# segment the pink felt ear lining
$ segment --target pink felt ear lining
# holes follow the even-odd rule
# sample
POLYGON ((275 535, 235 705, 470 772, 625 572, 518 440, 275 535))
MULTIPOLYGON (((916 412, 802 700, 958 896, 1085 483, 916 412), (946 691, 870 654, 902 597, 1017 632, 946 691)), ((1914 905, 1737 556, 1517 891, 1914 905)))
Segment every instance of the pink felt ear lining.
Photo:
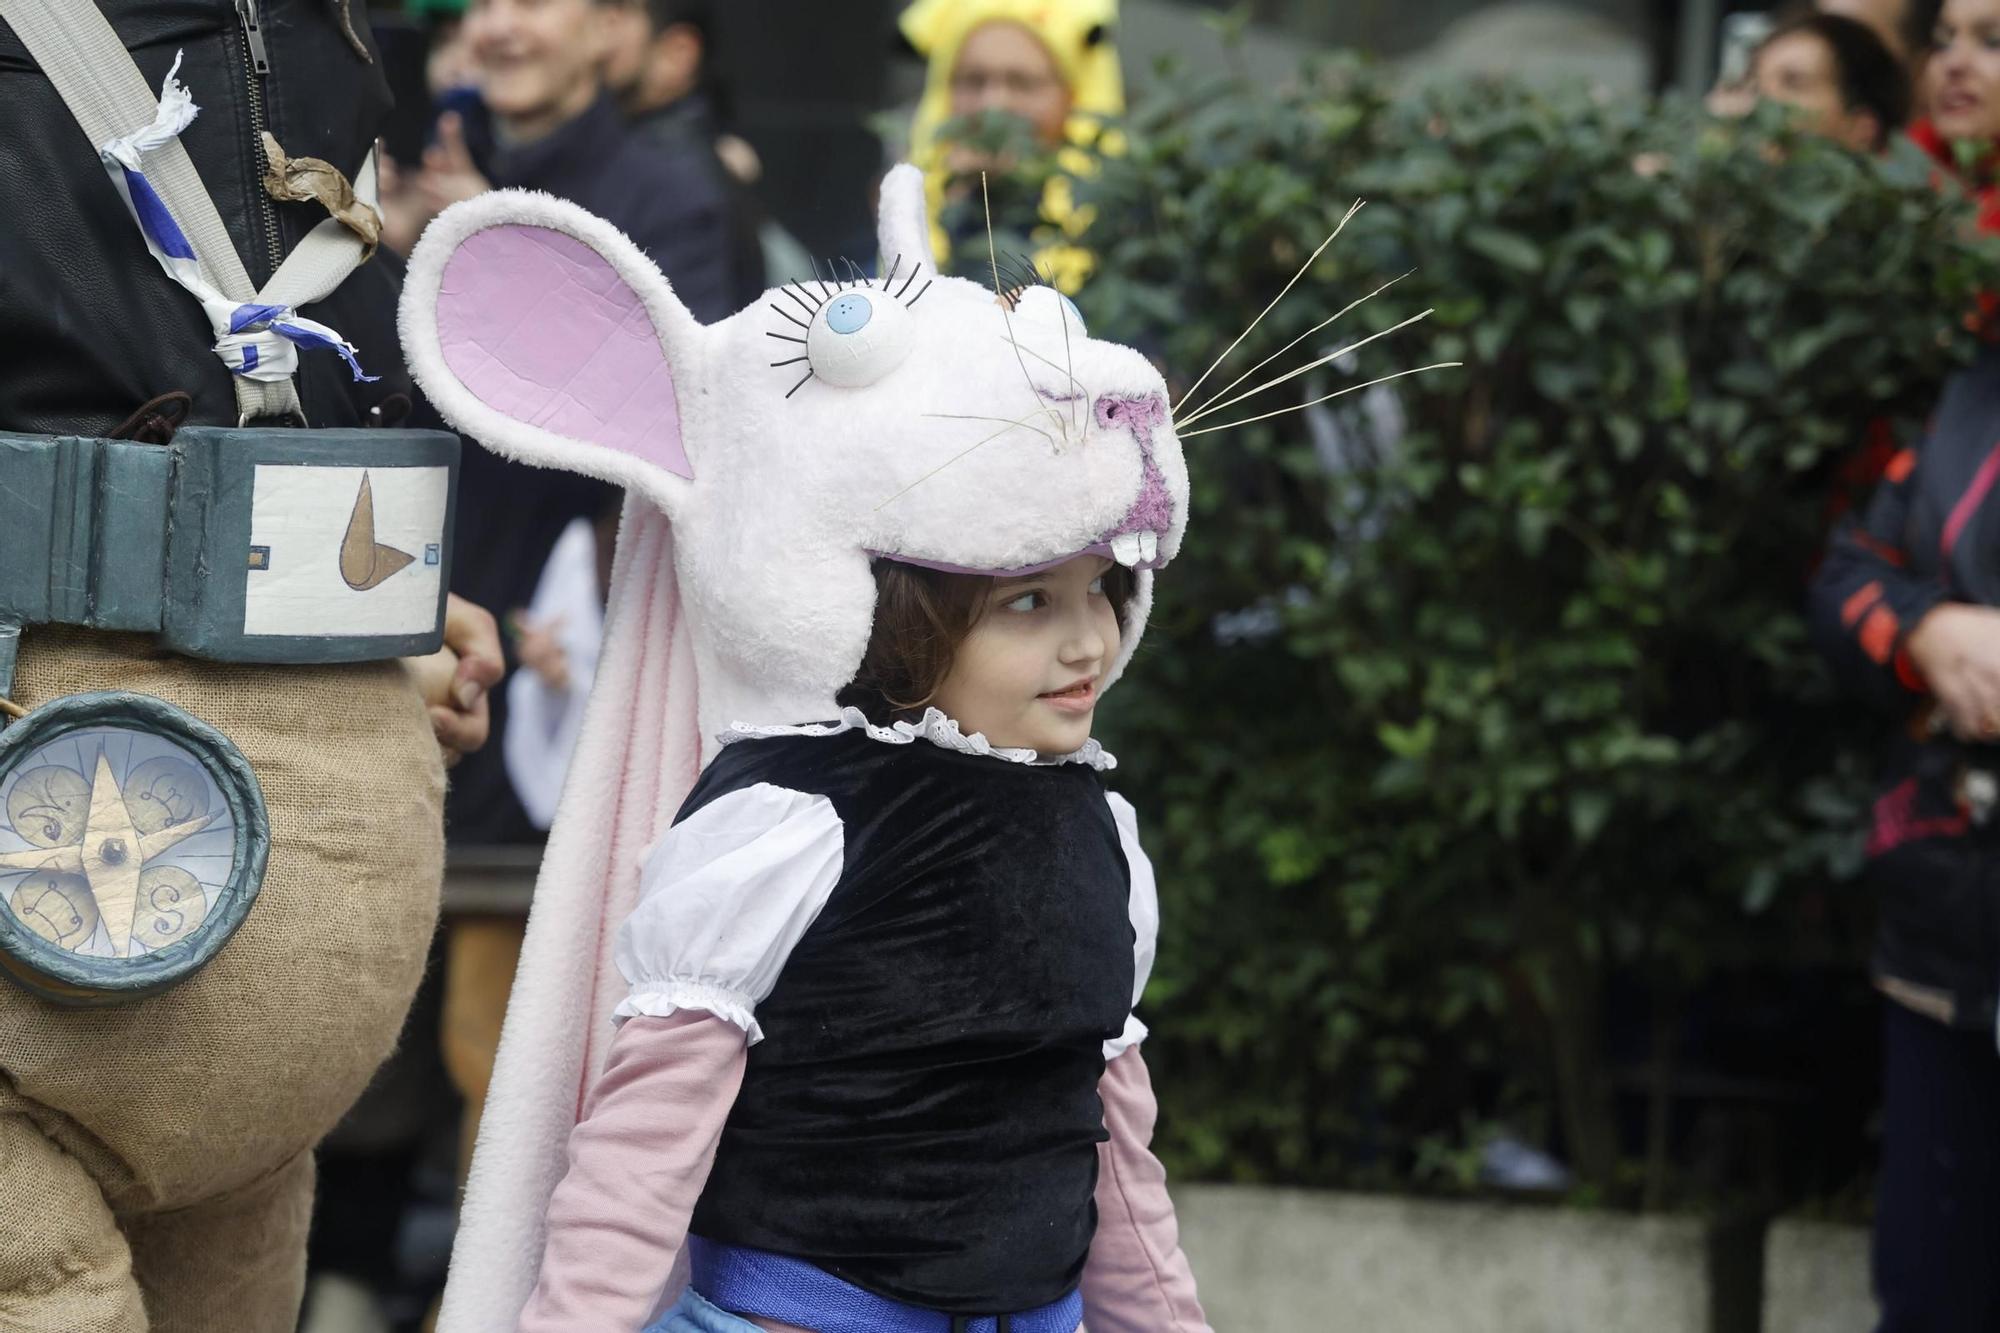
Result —
MULTIPOLYGON (((594 249, 569 235, 543 227, 510 225, 486 228, 465 239, 445 265, 437 298, 437 329, 444 364, 475 397, 502 414, 559 436, 609 448, 683 477, 693 476, 682 441, 676 394, 658 334, 640 297, 594 249)), ((552 454, 536 460, 563 467, 568 460, 552 454)))

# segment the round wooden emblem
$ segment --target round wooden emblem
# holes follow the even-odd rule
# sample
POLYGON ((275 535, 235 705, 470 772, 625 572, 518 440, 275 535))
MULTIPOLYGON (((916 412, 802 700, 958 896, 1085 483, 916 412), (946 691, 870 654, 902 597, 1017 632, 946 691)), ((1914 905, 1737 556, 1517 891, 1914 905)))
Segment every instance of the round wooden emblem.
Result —
POLYGON ((260 887, 270 838, 261 792, 245 758, 222 733, 161 699, 124 691, 70 695, 38 708, 0 731, 0 969, 35 993, 65 1004, 105 1004, 156 992, 184 979, 213 958, 242 921, 260 887))

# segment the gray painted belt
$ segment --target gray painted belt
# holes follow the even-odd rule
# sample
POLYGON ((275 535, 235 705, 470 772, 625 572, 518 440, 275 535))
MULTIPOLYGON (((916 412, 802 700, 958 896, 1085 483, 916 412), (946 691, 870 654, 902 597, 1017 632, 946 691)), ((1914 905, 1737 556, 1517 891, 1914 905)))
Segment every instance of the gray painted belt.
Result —
POLYGON ((166 445, 88 438, 0 433, 0 676, 11 676, 14 640, 22 624, 57 624, 156 633, 166 647, 191 656, 236 662, 311 663, 362 661, 433 652, 442 641, 459 449, 457 436, 433 431, 188 427, 166 445), (250 633, 246 621, 246 580, 257 469, 262 465, 342 468, 382 489, 398 468, 446 469, 448 477, 441 531, 428 532, 423 564, 437 571, 436 609, 429 625, 403 632, 250 633))

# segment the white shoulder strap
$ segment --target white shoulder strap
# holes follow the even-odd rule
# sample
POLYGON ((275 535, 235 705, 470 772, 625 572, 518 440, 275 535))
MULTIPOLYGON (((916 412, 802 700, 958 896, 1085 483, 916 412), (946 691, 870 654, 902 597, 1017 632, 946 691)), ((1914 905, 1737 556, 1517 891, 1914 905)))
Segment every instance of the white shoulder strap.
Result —
MULTIPOLYGON (((161 268, 200 300, 218 339, 214 349, 232 372, 240 417, 303 416, 292 380, 299 346, 332 349, 362 376, 353 347, 330 328, 295 315, 296 307, 325 297, 364 259, 367 250, 359 237, 332 217, 318 224, 282 263, 261 292, 256 291, 208 192, 177 136, 199 109, 177 80, 178 56, 157 100, 95 0, 0 0, 0 18, 11 26, 57 90, 100 158, 161 268)), ((372 208, 377 197, 373 151, 356 178, 356 195, 372 208)))

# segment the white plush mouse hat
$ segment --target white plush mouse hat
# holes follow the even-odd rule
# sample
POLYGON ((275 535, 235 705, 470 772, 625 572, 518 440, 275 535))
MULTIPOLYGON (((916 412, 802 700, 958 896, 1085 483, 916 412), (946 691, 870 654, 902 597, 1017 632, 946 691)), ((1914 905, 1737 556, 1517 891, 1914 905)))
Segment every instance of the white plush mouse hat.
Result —
POLYGON ((1179 548, 1187 510, 1187 474, 1160 376, 1139 352, 1090 339, 1074 306, 1049 287, 1028 287, 1008 309, 987 285, 937 275, 930 253, 921 174, 904 165, 882 184, 880 277, 793 284, 715 326, 698 325, 645 256, 617 230, 573 205, 536 193, 499 191, 450 208, 428 229, 411 259, 400 316, 411 371, 446 419, 474 440, 512 459, 596 476, 628 488, 597 675, 544 862, 472 1168, 441 1324, 444 1333, 512 1327, 536 1279, 546 1201, 562 1172, 564 1145, 611 1036, 610 1013, 624 988, 610 957, 613 933, 636 899, 640 855, 670 822, 722 729, 834 719, 836 694, 855 676, 871 633, 878 557, 970 573, 1019 573, 1096 551, 1140 571, 1113 678, 1143 632, 1154 570, 1179 548))

